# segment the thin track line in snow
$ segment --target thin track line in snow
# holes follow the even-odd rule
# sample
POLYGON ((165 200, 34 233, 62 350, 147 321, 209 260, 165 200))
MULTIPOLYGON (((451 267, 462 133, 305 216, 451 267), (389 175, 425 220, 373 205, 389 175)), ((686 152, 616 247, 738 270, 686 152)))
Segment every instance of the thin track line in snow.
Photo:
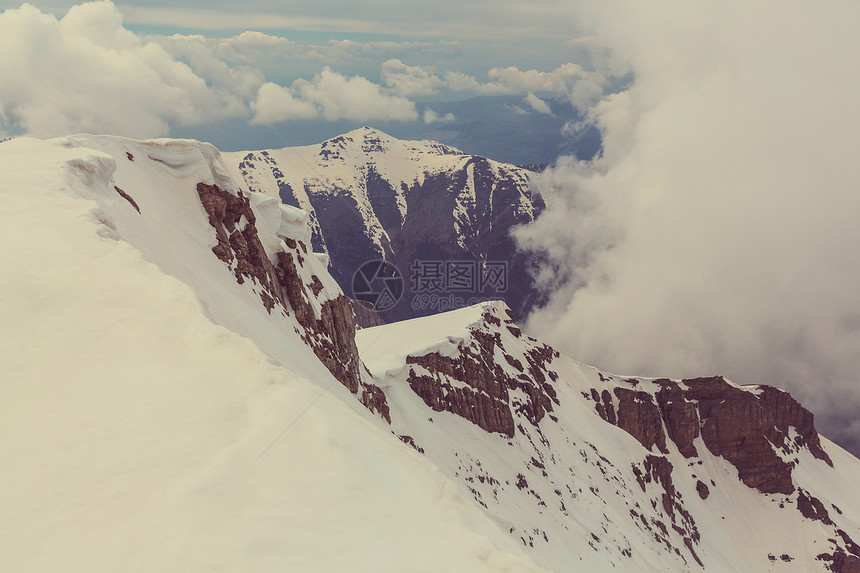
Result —
MULTIPOLYGON (((294 419, 290 421, 278 435, 267 445, 265 449, 260 452, 253 462, 255 462, 265 455, 288 431, 292 427, 305 415, 322 396, 328 393, 330 389, 338 380, 333 377, 333 379, 294 419)), ((391 325, 389 324, 376 327, 382 330, 379 335, 368 345, 364 348, 368 349, 374 345, 391 325)), ((355 357, 360 360, 360 354, 355 357)))
MULTIPOLYGON (((305 415, 322 396, 328 393, 330 389, 337 379, 333 379, 294 419, 287 424, 284 428, 267 446, 254 460, 256 462, 264 455, 305 415)), ((253 114, 265 125, 289 148, 293 151, 298 158, 308 166, 310 170, 316 174, 318 178, 322 179, 321 175, 314 166, 309 163, 298 153, 294 147, 289 145, 288 141, 264 118, 255 110, 253 114)), ((381 332, 366 348, 371 348, 385 332, 381 332)), ((355 357, 360 359, 360 356, 355 357)))
POLYGON ((334 379, 322 391, 281 431, 255 459, 255 462, 259 460, 262 456, 266 454, 269 449, 285 435, 289 429, 299 421, 324 394, 327 394, 332 385, 338 380, 334 379))

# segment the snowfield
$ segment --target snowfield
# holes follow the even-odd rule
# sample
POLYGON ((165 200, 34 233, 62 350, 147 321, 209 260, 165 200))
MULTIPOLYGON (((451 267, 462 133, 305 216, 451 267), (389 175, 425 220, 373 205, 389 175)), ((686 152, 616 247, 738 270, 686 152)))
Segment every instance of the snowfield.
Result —
MULTIPOLYGON (((776 390, 738 387, 721 379, 675 381, 618 377, 579 363, 519 331, 503 303, 487 303, 443 314, 361 330, 356 336, 363 389, 379 388, 391 420, 335 375, 320 354, 350 332, 312 331, 307 324, 322 324, 342 295, 321 257, 300 249, 311 243, 311 217, 265 193, 243 193, 213 146, 186 140, 135 141, 116 137, 75 136, 48 141, 20 138, 0 144, 0 325, 0 570, 16 572, 173 571, 630 571, 787 572, 860 571, 860 461, 811 430, 800 410, 776 390), (287 287, 312 294, 306 316, 291 304, 268 304, 266 285, 240 272, 248 247, 231 234, 231 261, 215 256, 220 244, 212 222, 219 195, 203 205, 200 184, 248 201, 250 210, 236 220, 236 233, 252 229, 278 273, 284 272, 283 254, 290 253, 297 279, 287 287), (758 416, 767 423, 769 467, 745 459, 724 419, 742 423, 758 416), (747 410, 738 418, 716 418, 733 400, 747 410), (711 388, 724 394, 693 400, 690 393, 711 388), (770 397, 780 409, 767 410, 770 397)), ((762 440, 750 432, 740 442, 762 440)))
POLYGON ((3 571, 395 571, 416 570, 534 570, 519 548, 464 499, 459 489, 427 460, 403 445, 338 384, 305 346, 288 337, 295 332, 286 320, 274 327, 248 286, 239 284, 210 252, 213 239, 188 181, 221 177, 216 152, 205 145, 188 142, 133 142, 110 138, 76 138, 46 142, 18 139, 0 146, 0 186, 4 197, 0 228, 6 247, 2 252, 0 371, 4 372, 0 405, 0 559, 3 571), (111 179, 139 203, 140 215, 110 187, 111 179), (119 148, 135 155, 134 166, 112 158, 119 148), (281 343, 265 340, 277 327, 281 343), (161 159, 140 166, 150 152, 161 159))

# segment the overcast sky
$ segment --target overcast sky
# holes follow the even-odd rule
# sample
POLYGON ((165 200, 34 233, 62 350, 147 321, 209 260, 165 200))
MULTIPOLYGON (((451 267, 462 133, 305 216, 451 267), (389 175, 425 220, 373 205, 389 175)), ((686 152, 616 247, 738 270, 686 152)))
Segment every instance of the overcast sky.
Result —
POLYGON ((529 329, 575 358, 615 372, 661 376, 727 375, 739 383, 768 383, 790 390, 815 412, 822 433, 860 453, 860 248, 860 165, 857 140, 860 133, 860 4, 854 0, 664 0, 456 1, 413 2, 277 1, 96 3, 40 2, 26 6, 0 0, 0 79, 0 136, 26 133, 43 137, 86 131, 142 137, 167 136, 175 127, 239 121, 285 129, 299 121, 384 121, 440 123, 457 119, 428 113, 421 102, 481 94, 522 96, 521 110, 546 114, 548 98, 568 99, 600 126, 604 137, 604 156, 589 164, 563 158, 542 180, 550 206, 541 220, 520 235, 524 247, 548 252, 552 265, 544 270, 543 284, 553 293, 549 307, 529 318, 529 329), (609 89, 614 78, 633 78, 628 90, 609 89))

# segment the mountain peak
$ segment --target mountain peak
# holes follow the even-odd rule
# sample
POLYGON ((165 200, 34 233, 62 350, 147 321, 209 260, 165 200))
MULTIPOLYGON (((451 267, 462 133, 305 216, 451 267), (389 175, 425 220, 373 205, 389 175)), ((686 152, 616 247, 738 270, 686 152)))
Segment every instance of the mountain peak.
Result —
MULTIPOLYGON (((503 298, 518 315, 525 314, 535 298, 529 286, 533 280, 528 260, 518 255, 509 229, 533 221, 543 208, 543 199, 530 188, 532 172, 515 166, 469 155, 435 142, 402 141, 380 131, 366 126, 313 146, 256 152, 240 152, 224 154, 236 180, 243 180, 249 189, 279 198, 282 202, 308 211, 315 239, 313 249, 331 255, 331 272, 348 293, 358 267, 372 260, 386 260, 398 268, 402 277, 407 277, 416 259, 433 264, 447 260, 461 262, 467 279, 455 298, 470 301, 503 298), (483 280, 478 271, 490 268, 499 281, 483 280)), ((434 313, 433 308, 455 308, 439 298, 413 304, 414 297, 423 294, 409 289, 398 304, 383 310, 382 320, 389 321, 434 313)))

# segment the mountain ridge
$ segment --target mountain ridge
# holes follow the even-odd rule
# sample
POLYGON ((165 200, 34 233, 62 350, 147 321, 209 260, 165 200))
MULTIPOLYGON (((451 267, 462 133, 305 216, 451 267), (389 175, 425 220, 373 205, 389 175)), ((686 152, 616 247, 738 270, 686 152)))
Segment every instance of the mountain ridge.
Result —
POLYGON ((241 190, 215 147, 191 141, 137 141, 105 136, 76 136, 53 141, 17 140, 0 149, 0 176, 8 197, 1 227, 8 236, 32 238, 5 254, 5 289, 29 304, 3 305, 16 329, 11 351, 0 352, 4 371, 15 374, 4 390, 0 459, 21 471, 4 477, 0 506, 12 519, 0 531, 0 549, 24 570, 80 563, 81 570, 205 568, 227 570, 335 569, 508 570, 568 570, 572 563, 592 571, 856 571, 860 565, 860 502, 856 487, 860 461, 816 433, 812 415, 783 391, 769 387, 741 387, 718 377, 682 380, 618 377, 576 362, 521 331, 504 302, 486 302, 451 312, 356 331, 350 303, 312 248, 311 216, 264 193, 241 190))
MULTIPOLYGON (((431 327, 441 341, 415 340, 399 331, 409 329, 408 321, 358 332, 360 348, 381 387, 408 389, 436 414, 428 424, 413 414, 408 442, 430 457, 452 465, 477 502, 513 528, 525 545, 540 555, 562 535, 565 546, 578 544, 585 555, 610 554, 613 566, 625 570, 652 570, 632 556, 657 553, 650 558, 673 570, 764 570, 773 563, 771 556, 806 571, 819 562, 819 570, 854 571, 860 562, 852 536, 845 530, 857 527, 852 520, 837 526, 829 517, 843 510, 816 490, 816 483, 797 481, 796 466, 826 472, 835 467, 812 424, 812 415, 783 391, 769 386, 738 386, 720 377, 681 380, 622 378, 571 361, 520 331, 503 305, 487 305, 455 311, 468 318, 451 326, 448 336, 431 327), (714 496, 746 497, 763 512, 758 519, 776 531, 775 521, 789 521, 789 535, 799 522, 817 521, 822 531, 804 533, 804 545, 810 552, 820 542, 831 543, 829 550, 799 557, 795 545, 778 541, 754 547, 736 540, 730 552, 726 550, 726 532, 719 533, 712 527, 737 510, 734 521, 750 520, 741 507, 712 507, 714 496), (471 436, 461 423, 455 430, 438 430, 437 415, 454 416, 490 435, 505 453, 492 470, 471 436), (623 430, 622 447, 607 447, 599 427, 570 428, 569 422, 589 416, 623 430), (381 361, 361 344, 380 340, 412 349, 381 361), (433 446, 441 440, 438 433, 444 433, 455 458, 433 446), (738 412, 759 412, 752 420, 738 425, 738 412), (668 555, 643 544, 638 535, 657 543, 668 555), (520 510, 530 502, 537 516, 524 517, 520 510), (569 452, 580 462, 571 466, 572 458, 560 459, 561 452, 569 452), (462 460, 473 460, 467 472, 462 460), (571 537, 574 526, 582 529, 571 537)), ((393 427, 401 425, 403 399, 393 399, 393 427)), ((553 554, 543 565, 552 570, 564 570, 566 561, 553 554)), ((590 569, 607 565, 597 558, 582 563, 590 569)), ((447 321, 444 315, 415 321, 447 321)), ((841 460, 851 456, 837 447, 841 460)))

